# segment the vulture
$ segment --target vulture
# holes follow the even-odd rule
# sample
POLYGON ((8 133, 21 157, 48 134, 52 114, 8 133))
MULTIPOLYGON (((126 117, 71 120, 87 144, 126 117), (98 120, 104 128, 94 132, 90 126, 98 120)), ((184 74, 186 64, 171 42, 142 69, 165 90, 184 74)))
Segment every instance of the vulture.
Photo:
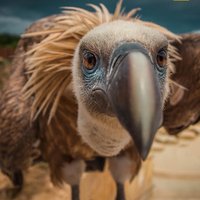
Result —
POLYGON ((200 37, 197 33, 179 36, 156 24, 143 21, 136 16, 138 9, 134 9, 127 13, 121 11, 122 0, 117 5, 113 15, 102 3, 98 6, 91 4, 94 12, 74 7, 64 7, 62 13, 39 20, 30 26, 22 36, 15 53, 10 75, 0 95, 0 166, 3 173, 9 177, 13 184, 13 194, 17 194, 22 189, 23 183, 23 171, 36 161, 41 159, 49 163, 51 180, 56 185, 67 183, 71 185, 73 200, 79 200, 79 185, 82 173, 87 170, 103 169, 105 159, 108 160, 109 169, 116 183, 117 189, 116 200, 125 200, 124 185, 125 180, 132 180, 139 170, 142 162, 147 156, 152 144, 155 134, 159 127, 164 126, 170 134, 174 134, 199 120, 200 106, 200 37))

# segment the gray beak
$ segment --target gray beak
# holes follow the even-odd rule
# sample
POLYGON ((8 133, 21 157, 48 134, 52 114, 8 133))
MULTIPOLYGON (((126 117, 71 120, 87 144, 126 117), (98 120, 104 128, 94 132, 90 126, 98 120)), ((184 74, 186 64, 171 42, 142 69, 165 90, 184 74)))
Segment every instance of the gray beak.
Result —
POLYGON ((137 149, 143 160, 146 159, 152 144, 155 134, 157 130, 161 125, 163 116, 162 113, 162 102, 161 93, 159 88, 159 84, 154 67, 151 61, 147 51, 144 47, 135 43, 127 43, 117 48, 113 54, 110 69, 108 76, 108 96, 112 107, 116 115, 121 123, 131 136, 137 149))

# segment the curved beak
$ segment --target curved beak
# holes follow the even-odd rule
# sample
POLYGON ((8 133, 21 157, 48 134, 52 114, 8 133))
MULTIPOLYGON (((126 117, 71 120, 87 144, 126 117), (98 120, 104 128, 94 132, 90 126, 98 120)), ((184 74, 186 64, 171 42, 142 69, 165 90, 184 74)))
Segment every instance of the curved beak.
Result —
POLYGON ((113 54, 111 63, 110 70, 108 77, 108 96, 112 107, 116 115, 121 123, 131 136, 136 146, 139 153, 143 160, 146 159, 153 141, 155 134, 157 130, 160 126, 162 122, 163 115, 162 114, 162 103, 161 92, 160 92, 158 79, 156 76, 155 68, 151 61, 147 51, 145 48, 135 43, 129 43, 118 47, 113 54))

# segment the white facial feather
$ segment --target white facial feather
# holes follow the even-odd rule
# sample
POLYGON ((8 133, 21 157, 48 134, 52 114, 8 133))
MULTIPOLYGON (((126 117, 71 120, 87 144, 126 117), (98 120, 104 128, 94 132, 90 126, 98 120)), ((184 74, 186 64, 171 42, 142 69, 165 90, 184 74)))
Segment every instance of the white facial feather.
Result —
POLYGON ((113 117, 110 117, 106 115, 96 116, 88 111, 85 106, 86 102, 85 97, 87 95, 86 91, 84 87, 82 76, 81 76, 79 52, 81 45, 83 44, 89 48, 94 49, 100 53, 102 51, 111 54, 114 48, 121 43, 126 41, 131 42, 139 42, 150 52, 158 51, 160 47, 167 46, 168 42, 165 36, 156 30, 145 26, 135 21, 130 22, 126 21, 118 20, 112 22, 103 24, 95 28, 89 32, 83 37, 78 46, 75 52, 72 69, 73 79, 73 86, 76 98, 77 98, 79 110, 78 111, 78 130, 84 141, 98 153, 104 156, 112 156, 116 155, 124 148, 130 143, 131 139, 129 135, 126 130, 122 127, 117 118, 113 117))
POLYGON ((105 156, 112 156, 116 155, 126 146, 131 142, 131 138, 127 131, 122 127, 117 118, 110 117, 108 116, 94 117, 84 108, 85 107, 80 105, 79 109, 78 118, 78 129, 84 141, 93 149, 100 155, 105 156))

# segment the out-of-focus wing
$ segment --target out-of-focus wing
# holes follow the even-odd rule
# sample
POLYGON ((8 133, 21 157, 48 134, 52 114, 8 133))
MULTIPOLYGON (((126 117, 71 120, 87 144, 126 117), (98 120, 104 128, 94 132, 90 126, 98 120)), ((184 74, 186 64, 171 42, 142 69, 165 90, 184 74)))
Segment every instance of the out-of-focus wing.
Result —
POLYGON ((172 85, 171 90, 171 94, 166 104, 164 115, 164 122, 163 124, 169 134, 175 134, 188 127, 188 126, 197 122, 200 120, 200 34, 183 34, 182 37, 181 43, 175 41, 173 44, 177 49, 182 59, 175 62, 175 68, 176 72, 172 76, 172 80, 176 83, 172 85))

